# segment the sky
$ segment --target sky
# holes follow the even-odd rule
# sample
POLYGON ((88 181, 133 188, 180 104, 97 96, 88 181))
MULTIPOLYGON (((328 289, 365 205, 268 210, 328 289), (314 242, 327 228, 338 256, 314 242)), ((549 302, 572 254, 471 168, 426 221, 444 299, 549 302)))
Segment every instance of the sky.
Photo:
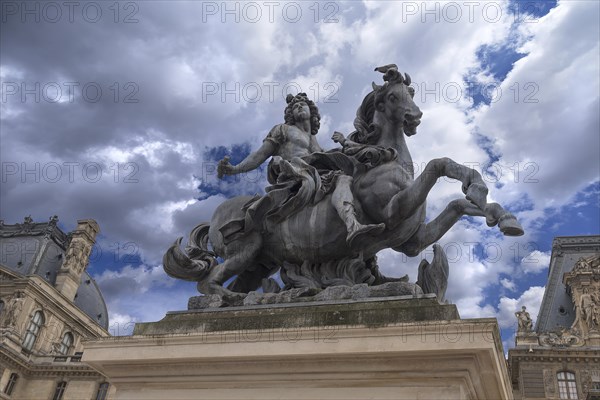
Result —
MULTIPOLYGON (((80 218, 95 218, 101 229, 88 269, 99 285, 108 304, 111 334, 130 334, 134 322, 159 320, 169 311, 186 309, 188 298, 198 294, 194 283, 169 279, 161 267, 162 254, 180 236, 186 237, 196 224, 210 220, 213 210, 228 197, 265 192, 265 169, 221 181, 216 178, 215 164, 227 154, 235 164, 260 145, 272 126, 282 122, 286 93, 305 92, 316 101, 322 117, 318 140, 325 150, 336 146, 330 139, 334 131, 350 133, 356 109, 374 82, 383 82, 374 67, 394 63, 411 75, 417 104, 424 114, 417 134, 406 140, 419 173, 429 160, 445 156, 479 171, 490 188, 489 201, 497 201, 518 217, 526 232, 522 237, 506 237, 477 218, 463 218, 439 241, 449 257, 450 273, 447 300, 456 304, 462 318, 497 317, 505 349, 514 344, 515 312, 524 304, 536 318, 546 282, 552 239, 556 236, 600 234, 599 3, 595 1, 557 1, 415 2, 411 1, 267 2, 133 1, 113 2, 22 2, 2 0, 1 4, 0 41, 1 218, 7 223, 18 223, 28 214, 37 222, 58 214, 60 227, 69 232, 80 218)), ((388 249, 378 253, 381 270, 392 277, 407 274, 414 283, 421 258, 432 259, 431 247, 413 259, 388 249)), ((459 182, 441 178, 427 198, 427 218, 432 219, 452 200, 462 196, 459 182)))

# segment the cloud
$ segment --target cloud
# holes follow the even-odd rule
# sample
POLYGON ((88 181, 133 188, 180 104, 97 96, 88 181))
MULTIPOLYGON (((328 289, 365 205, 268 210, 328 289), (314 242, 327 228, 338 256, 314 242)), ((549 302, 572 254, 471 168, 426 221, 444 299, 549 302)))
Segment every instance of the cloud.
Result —
POLYGON ((142 264, 138 266, 128 265, 117 271, 106 270, 94 276, 106 301, 109 314, 109 330, 116 335, 127 335, 132 333, 135 322, 144 322, 161 320, 168 311, 187 308, 187 299, 193 295, 197 295, 193 283, 181 282, 166 276, 160 265, 151 267, 142 264))
POLYGON ((506 289, 511 291, 515 291, 516 289, 516 284, 512 281, 508 279, 504 278, 500 280, 501 285, 506 289))
POLYGON ((482 107, 475 115, 474 123, 478 126, 481 133, 493 139, 498 152, 502 154, 503 175, 501 181, 504 185, 498 196, 505 201, 524 193, 535 205, 536 209, 562 206, 573 200, 577 192, 599 179, 600 161, 597 150, 600 146, 600 138, 596 133, 600 128, 598 111, 600 87, 598 74, 599 28, 596 17, 599 5, 595 2, 576 2, 562 1, 535 24, 522 24, 521 35, 526 39, 519 50, 528 54, 516 62, 514 67, 500 86, 503 95, 488 107, 482 107), (568 44, 575 35, 578 39, 575 43, 568 44))
POLYGON ((548 268, 549 268, 550 260, 551 256, 550 252, 542 252, 538 250, 535 250, 521 260, 521 264, 520 266, 525 273, 531 273, 533 274, 538 273, 548 268))

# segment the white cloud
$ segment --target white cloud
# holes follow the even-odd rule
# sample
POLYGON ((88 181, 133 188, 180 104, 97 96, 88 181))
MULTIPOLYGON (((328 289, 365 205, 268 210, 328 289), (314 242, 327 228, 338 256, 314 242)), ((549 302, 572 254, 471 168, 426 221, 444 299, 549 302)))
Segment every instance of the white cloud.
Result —
POLYGON ((136 322, 138 322, 135 317, 126 314, 122 314, 109 312, 109 331, 111 335, 116 336, 120 336, 131 335, 136 322))
POLYGON ((599 3, 582 1, 560 1, 558 5, 536 23, 523 25, 523 37, 528 37, 520 50, 529 53, 517 62, 501 86, 503 94, 499 100, 475 114, 474 122, 483 134, 495 139, 496 148, 503 156, 501 162, 506 166, 511 166, 512 172, 506 168, 502 180, 505 185, 498 195, 504 202, 525 193, 534 203, 536 208, 559 207, 573 200, 575 194, 591 183, 599 179, 600 161, 598 150, 600 146, 598 105, 600 89, 598 71, 600 67, 597 55, 599 51, 599 27, 597 18, 599 3), (515 175, 514 166, 518 166, 519 174, 515 175))
POLYGON ((128 265, 118 271, 106 270, 94 277, 101 290, 106 301, 109 314, 109 330, 116 335, 130 335, 136 322, 144 322, 161 320, 168 311, 186 309, 188 297, 198 294, 193 283, 182 282, 166 277, 161 265, 151 267, 144 265, 134 266, 128 265))
POLYGON ((526 273, 531 273, 533 274, 538 273, 548 268, 550 263, 551 256, 550 252, 542 252, 538 250, 535 250, 521 260, 520 268, 526 273))
POLYGON ((129 293, 138 293, 142 294, 147 292, 151 287, 158 286, 172 287, 175 282, 173 279, 164 279, 164 272, 160 266, 149 267, 143 264, 136 267, 131 265, 128 265, 118 271, 105 270, 95 278, 96 282, 107 291, 110 285, 114 285, 116 289, 126 288, 129 293))
POLYGON ((501 285, 506 289, 511 291, 515 291, 516 289, 516 283, 506 278, 502 278, 500 281, 501 285))

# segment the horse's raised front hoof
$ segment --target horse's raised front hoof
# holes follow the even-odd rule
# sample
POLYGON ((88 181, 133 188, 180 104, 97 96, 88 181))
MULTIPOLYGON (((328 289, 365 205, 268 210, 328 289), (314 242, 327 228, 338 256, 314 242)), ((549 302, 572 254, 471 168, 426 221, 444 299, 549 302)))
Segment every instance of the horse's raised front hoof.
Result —
POLYGON ((466 194, 466 199, 470 201, 482 210, 485 210, 486 205, 487 201, 488 188, 484 184, 478 183, 472 183, 468 188, 466 194))
POLYGON ((499 218, 498 225, 502 233, 507 236, 523 236, 524 232, 523 228, 514 215, 507 213, 499 218))

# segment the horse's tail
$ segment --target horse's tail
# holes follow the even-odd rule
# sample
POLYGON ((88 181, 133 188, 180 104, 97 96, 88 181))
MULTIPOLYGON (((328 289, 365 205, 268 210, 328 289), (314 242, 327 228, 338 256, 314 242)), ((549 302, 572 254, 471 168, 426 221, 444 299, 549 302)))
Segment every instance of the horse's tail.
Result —
POLYGON ((194 228, 190 234, 189 239, 184 251, 180 248, 182 237, 178 238, 163 256, 163 268, 168 275, 175 278, 191 281, 199 281, 205 278, 211 268, 218 264, 215 253, 208 249, 208 233, 210 226, 208 223, 202 223, 194 228))

